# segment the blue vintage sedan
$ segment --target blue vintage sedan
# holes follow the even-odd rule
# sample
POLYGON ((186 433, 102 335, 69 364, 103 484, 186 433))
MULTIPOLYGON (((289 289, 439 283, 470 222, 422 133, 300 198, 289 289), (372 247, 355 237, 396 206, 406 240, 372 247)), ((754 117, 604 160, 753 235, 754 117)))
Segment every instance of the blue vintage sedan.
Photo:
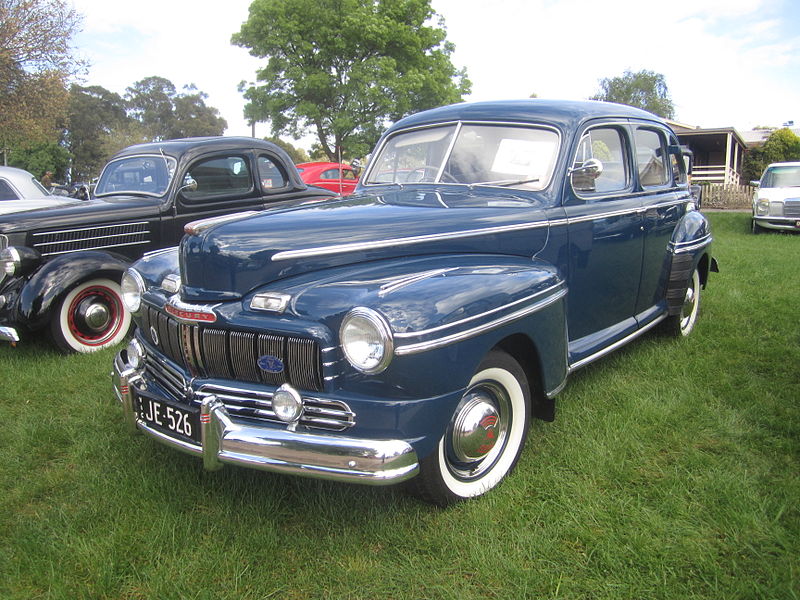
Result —
POLYGON ((115 391, 131 426, 170 446, 202 457, 206 469, 218 469, 226 463, 272 471, 367 484, 409 483, 408 488, 424 499, 443 506, 488 492, 512 471, 522 451, 531 418, 553 419, 555 398, 571 373, 656 327, 678 337, 690 334, 697 322, 701 291, 715 267, 708 221, 693 205, 678 139, 662 120, 638 109, 606 103, 527 100, 453 105, 413 115, 395 124, 381 138, 354 196, 259 214, 241 214, 191 223, 179 248, 147 256, 131 267, 122 280, 123 297, 137 324, 135 338, 115 359, 115 391))

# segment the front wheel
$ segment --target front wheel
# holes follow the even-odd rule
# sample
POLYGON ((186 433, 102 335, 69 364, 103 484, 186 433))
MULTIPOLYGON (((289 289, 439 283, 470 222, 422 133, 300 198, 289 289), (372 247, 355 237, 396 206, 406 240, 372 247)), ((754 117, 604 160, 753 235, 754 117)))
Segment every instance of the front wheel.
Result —
POLYGON ((94 279, 80 283, 66 294, 60 302, 51 320, 51 332, 54 342, 62 351, 85 353, 96 351, 116 344, 122 341, 130 328, 131 314, 124 308, 119 283, 109 279, 94 279))
POLYGON ((684 337, 689 335, 693 331, 699 314, 701 291, 701 284, 698 270, 694 269, 686 290, 682 307, 679 314, 667 317, 664 326, 667 333, 676 337, 684 337))
POLYGON ((524 371, 512 357, 502 351, 492 351, 486 357, 471 380, 444 433, 435 450, 420 463, 420 474, 409 482, 411 492, 424 500, 443 507, 465 499, 482 495, 498 485, 517 463, 526 439, 530 417, 530 390, 524 371))

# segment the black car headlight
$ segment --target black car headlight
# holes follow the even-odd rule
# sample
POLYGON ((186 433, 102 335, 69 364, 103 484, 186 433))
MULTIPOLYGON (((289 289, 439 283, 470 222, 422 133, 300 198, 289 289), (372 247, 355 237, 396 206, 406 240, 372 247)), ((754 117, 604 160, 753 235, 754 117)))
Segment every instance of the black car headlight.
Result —
POLYGON ((31 272, 38 266, 41 261, 41 256, 39 252, 33 249, 25 247, 11 246, 0 250, 0 281, 6 277, 18 277, 23 276, 31 272))

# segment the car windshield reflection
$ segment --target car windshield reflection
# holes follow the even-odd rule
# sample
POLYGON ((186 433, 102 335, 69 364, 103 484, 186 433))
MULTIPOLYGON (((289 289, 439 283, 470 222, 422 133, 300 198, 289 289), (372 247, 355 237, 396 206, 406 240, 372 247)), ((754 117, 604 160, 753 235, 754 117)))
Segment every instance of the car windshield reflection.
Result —
POLYGON ((159 197, 164 195, 168 189, 176 168, 176 162, 174 158, 167 156, 160 156, 147 155, 126 157, 111 162, 104 168, 95 190, 95 196, 105 196, 115 194, 124 194, 143 195, 159 197))
POLYGON ((391 183, 400 184, 425 183, 458 184, 505 187, 534 191, 546 189, 551 179, 559 147, 559 136, 556 131, 542 127, 532 127, 486 124, 463 124, 462 123, 401 132, 389 139, 373 162, 366 180, 366 185, 391 183))

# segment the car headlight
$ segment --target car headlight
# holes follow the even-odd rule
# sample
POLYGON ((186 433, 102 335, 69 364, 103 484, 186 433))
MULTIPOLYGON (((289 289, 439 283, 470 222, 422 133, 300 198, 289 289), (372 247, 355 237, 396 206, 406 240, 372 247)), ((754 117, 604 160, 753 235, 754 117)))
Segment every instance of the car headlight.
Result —
POLYGON ((758 198, 756 205, 756 213, 760 216, 764 216, 769 214, 770 207, 770 203, 768 199, 764 198, 758 198))
POLYGON ((12 277, 16 277, 23 276, 33 271, 37 265, 41 262, 41 256, 38 251, 25 247, 20 247, 10 246, 0 250, 0 282, 7 276, 12 277))
POLYGON ((128 268, 125 272, 122 277, 120 284, 123 302, 130 313, 137 313, 141 306, 142 295, 145 290, 145 284, 141 275, 134 268, 128 268))
POLYGON ((393 349, 393 338, 388 324, 380 314, 373 310, 362 307, 358 307, 351 310, 344 318, 340 328, 340 340, 345 356, 352 366, 358 370, 370 374, 378 373, 386 369, 392 359, 393 349))

